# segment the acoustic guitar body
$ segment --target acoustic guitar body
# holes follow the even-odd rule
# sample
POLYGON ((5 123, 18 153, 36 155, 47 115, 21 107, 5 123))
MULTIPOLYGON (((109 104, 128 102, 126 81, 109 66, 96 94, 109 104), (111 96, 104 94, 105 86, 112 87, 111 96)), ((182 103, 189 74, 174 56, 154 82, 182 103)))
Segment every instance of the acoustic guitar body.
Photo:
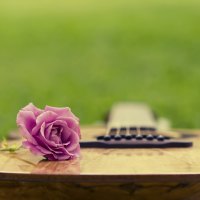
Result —
MULTIPOLYGON (((81 151, 81 157, 73 160, 55 162, 43 160, 42 157, 38 157, 33 155, 23 148, 16 153, 0 152, 0 199, 31 199, 78 199, 82 198, 87 199, 115 199, 140 199, 144 200, 149 199, 161 199, 166 200, 177 199, 200 200, 200 194, 200 131, 183 131, 196 137, 188 139, 193 140, 194 144, 192 148, 186 148, 182 149, 178 148, 162 149, 158 148, 150 149, 123 149, 83 148, 81 151)), ((105 128, 101 127, 82 127, 82 135, 85 140, 89 140, 94 137, 105 133, 105 128)))
MULTIPOLYGON (((68 161, 47 161, 40 157, 32 155, 27 149, 21 149, 17 153, 0 152, 0 199, 66 199, 107 200, 114 199, 127 200, 125 199, 144 200, 158 199, 167 200, 200 200, 200 131, 196 130, 177 130, 176 133, 184 136, 183 140, 193 142, 193 146, 182 148, 178 147, 168 148, 97 148, 85 147, 81 149, 81 157, 68 161)), ((109 127, 99 126, 86 126, 81 128, 82 132, 82 142, 95 140, 99 136, 107 134, 109 127)), ((169 137, 172 134, 174 138, 175 131, 166 133, 169 137)), ((21 143, 21 139, 16 142, 21 143)))

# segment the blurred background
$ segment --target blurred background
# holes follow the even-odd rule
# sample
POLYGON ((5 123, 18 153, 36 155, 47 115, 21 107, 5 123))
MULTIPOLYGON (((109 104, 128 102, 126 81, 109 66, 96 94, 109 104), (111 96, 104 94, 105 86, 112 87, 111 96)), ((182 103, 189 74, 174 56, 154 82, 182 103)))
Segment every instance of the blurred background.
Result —
POLYGON ((200 128, 200 94, 199 90, 200 80, 200 0, 170 0, 166 1, 158 0, 104 0, 98 1, 88 0, 58 1, 46 0, 10 0, 8 1, 0 1, 0 135, 6 135, 10 129, 16 128, 15 120, 18 110, 30 102, 41 108, 47 104, 54 106, 70 106, 75 114, 81 118, 81 124, 89 124, 101 120, 112 104, 117 101, 140 101, 148 103, 158 114, 171 119, 173 127, 192 128, 200 128))

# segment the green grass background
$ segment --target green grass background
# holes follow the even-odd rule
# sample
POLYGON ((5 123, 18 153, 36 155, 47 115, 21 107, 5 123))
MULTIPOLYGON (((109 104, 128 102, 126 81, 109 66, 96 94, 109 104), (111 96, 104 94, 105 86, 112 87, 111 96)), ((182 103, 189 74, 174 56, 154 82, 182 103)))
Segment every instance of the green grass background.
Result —
POLYGON ((200 128, 200 94, 199 90, 200 82, 200 0, 170 0, 166 1, 160 0, 103 0, 99 1, 87 0, 77 0, 69 1, 59 0, 55 1, 49 0, 17 0, 2 0, 0 4, 0 135, 4 135, 16 127, 15 122, 16 114, 20 108, 31 102, 40 107, 45 105, 60 106, 70 106, 75 113, 80 117, 82 124, 88 124, 100 120, 109 109, 112 104, 117 101, 140 101, 148 103, 159 115, 167 117, 171 120, 174 127, 195 128, 200 128))

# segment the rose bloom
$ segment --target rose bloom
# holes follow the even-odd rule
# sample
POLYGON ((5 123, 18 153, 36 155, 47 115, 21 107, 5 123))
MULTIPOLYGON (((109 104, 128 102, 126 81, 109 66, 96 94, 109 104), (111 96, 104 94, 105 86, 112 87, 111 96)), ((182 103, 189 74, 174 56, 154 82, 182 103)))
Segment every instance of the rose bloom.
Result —
POLYGON ((37 155, 41 155, 50 160, 67 160, 79 156, 80 150, 80 146, 79 142, 80 138, 80 133, 79 120, 71 111, 69 107, 61 108, 46 106, 43 110, 39 109, 31 103, 19 111, 17 115, 17 124, 20 129, 20 132, 26 140, 22 142, 24 147, 30 149, 31 152, 37 155))

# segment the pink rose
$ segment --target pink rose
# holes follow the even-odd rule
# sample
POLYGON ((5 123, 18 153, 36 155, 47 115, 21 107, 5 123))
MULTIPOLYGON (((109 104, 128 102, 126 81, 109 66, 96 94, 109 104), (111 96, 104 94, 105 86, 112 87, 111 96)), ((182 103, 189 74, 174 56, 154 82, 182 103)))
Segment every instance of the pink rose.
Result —
POLYGON ((33 153, 37 155, 41 155, 50 160, 67 160, 79 156, 80 150, 79 139, 80 141, 80 134, 79 119, 71 112, 70 108, 58 108, 54 107, 46 106, 44 110, 39 109, 31 103, 19 111, 17 115, 17 124, 23 137, 26 138, 26 141, 23 141, 23 146, 29 149, 33 153))

